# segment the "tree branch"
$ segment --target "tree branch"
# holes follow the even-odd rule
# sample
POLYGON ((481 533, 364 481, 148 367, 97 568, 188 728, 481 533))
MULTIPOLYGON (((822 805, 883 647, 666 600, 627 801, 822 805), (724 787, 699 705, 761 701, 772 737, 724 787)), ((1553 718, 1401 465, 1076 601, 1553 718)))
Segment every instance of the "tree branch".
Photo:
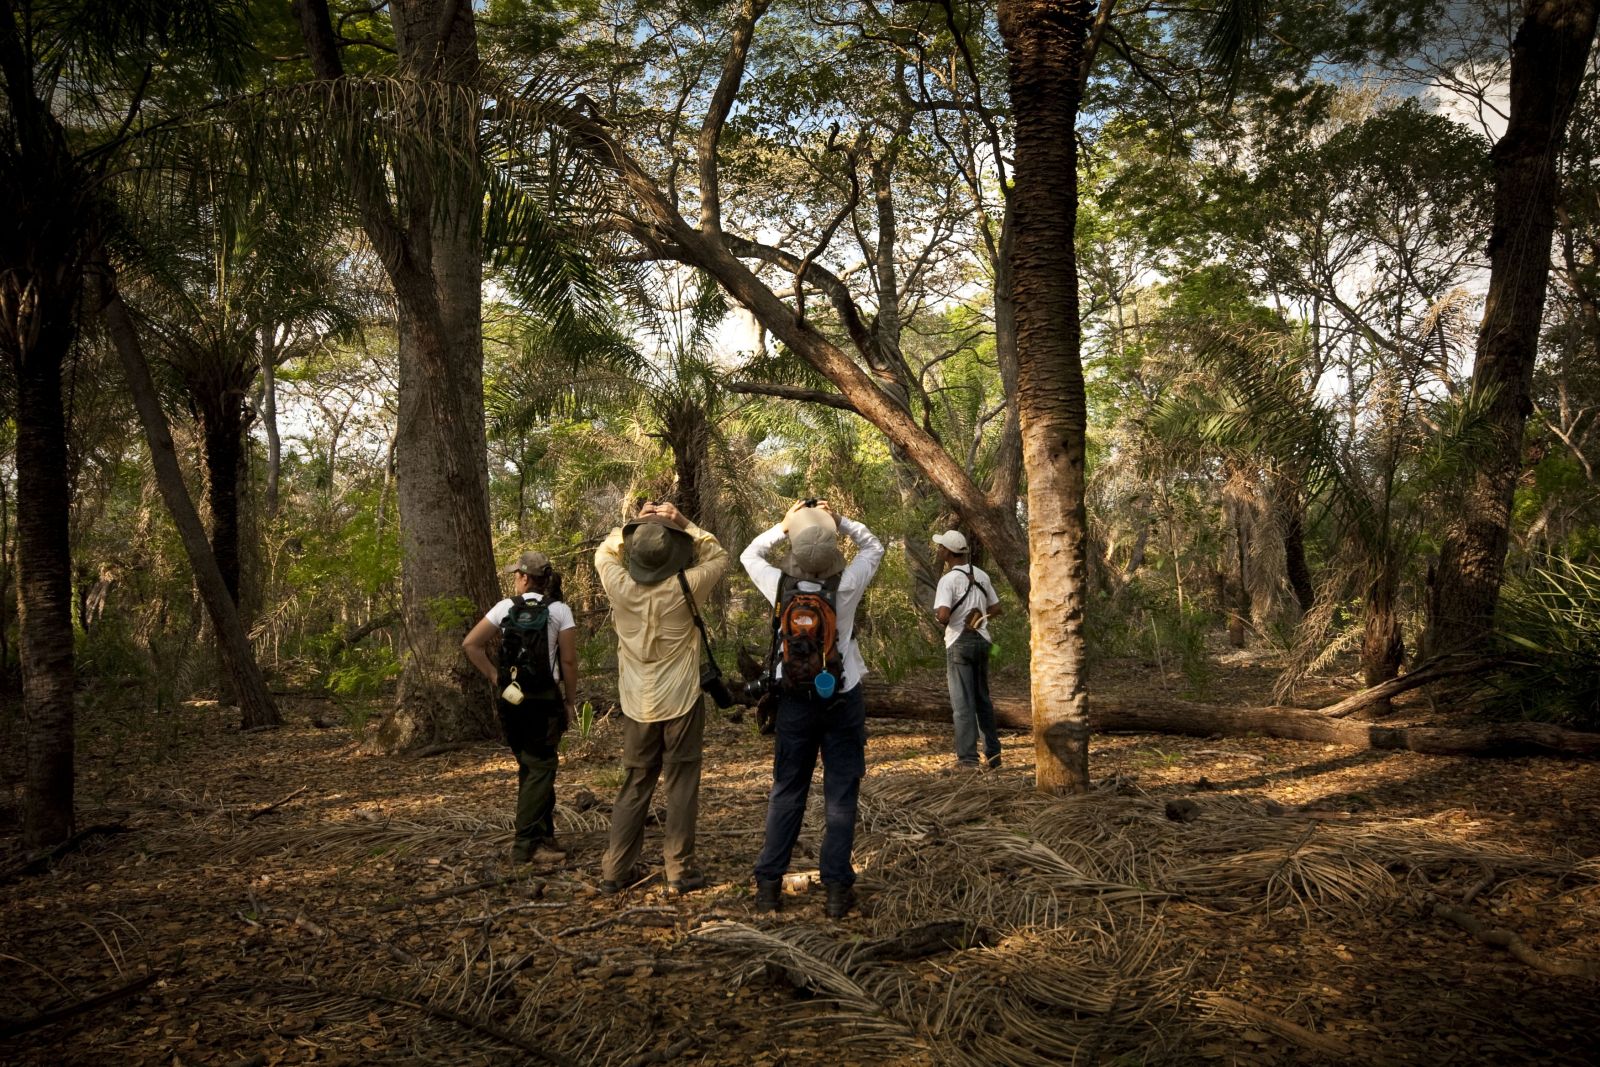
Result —
POLYGON ((756 22, 767 10, 770 0, 744 0, 733 30, 733 36, 718 84, 714 92, 699 134, 697 149, 700 184, 700 230, 712 235, 721 231, 721 215, 717 149, 718 141, 742 79, 756 22))
POLYGON ((768 396, 822 405, 860 415, 857 407, 841 394, 766 383, 737 381, 728 383, 726 387, 732 393, 768 396))

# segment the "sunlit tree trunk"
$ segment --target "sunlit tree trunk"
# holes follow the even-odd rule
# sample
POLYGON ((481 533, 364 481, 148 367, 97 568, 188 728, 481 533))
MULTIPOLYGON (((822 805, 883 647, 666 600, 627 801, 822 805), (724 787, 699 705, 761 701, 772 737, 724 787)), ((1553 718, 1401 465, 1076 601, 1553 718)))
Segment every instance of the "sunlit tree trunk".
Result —
MULTIPOLYGON (((361 207, 364 226, 393 284, 399 317, 400 411, 395 450, 402 551, 402 582, 406 651, 395 707, 380 726, 373 743, 380 751, 402 751, 433 742, 491 736, 497 731, 489 690, 459 651, 464 630, 498 597, 489 520, 482 383, 481 298, 481 181, 477 167, 476 96, 468 89, 453 105, 429 108, 416 121, 449 111, 450 152, 435 159, 403 159, 390 177, 355 168, 348 176, 361 207)), ((401 78, 425 85, 466 84, 478 74, 478 52, 472 5, 458 0, 395 0, 391 5, 401 78)), ((345 77, 325 0, 300 0, 301 25, 316 76, 330 81, 345 77)))
POLYGON ((1513 495, 1523 468, 1523 440, 1549 273, 1557 191, 1557 164, 1595 35, 1598 0, 1531 0, 1511 48, 1510 111, 1505 134, 1491 152, 1495 202, 1490 242, 1490 285, 1478 338, 1472 392, 1487 399, 1490 452, 1468 478, 1458 518, 1448 527, 1437 570, 1426 649, 1432 655, 1478 645, 1490 635, 1509 541, 1513 495))
POLYGON ((268 521, 277 517, 281 468, 281 443, 277 414, 277 349, 273 326, 263 326, 260 331, 260 355, 262 382, 260 414, 267 447, 265 480, 263 492, 263 510, 268 521))
POLYGON ((1084 675, 1084 622, 1086 579, 1085 441, 1087 409, 1080 355, 1080 326, 1074 241, 1077 201, 1075 121, 1080 97, 1079 71, 1093 9, 1087 0, 1001 0, 997 11, 1009 61, 1009 80, 1016 150, 1012 199, 1015 223, 1011 262, 1011 283, 1016 312, 1018 348, 1018 404, 1028 488, 1029 610, 1033 638, 1031 675, 1038 788, 1050 792, 1088 791, 1088 703, 1084 675))

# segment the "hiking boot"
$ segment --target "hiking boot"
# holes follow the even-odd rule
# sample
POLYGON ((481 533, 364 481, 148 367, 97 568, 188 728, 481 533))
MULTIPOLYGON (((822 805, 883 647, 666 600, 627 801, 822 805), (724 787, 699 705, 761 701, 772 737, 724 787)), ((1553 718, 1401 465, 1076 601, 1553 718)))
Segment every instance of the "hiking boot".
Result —
POLYGON ((767 881, 758 879, 756 883, 755 908, 758 912, 769 912, 781 910, 782 904, 782 880, 767 881))
POLYGON ((826 887, 826 894, 825 915, 831 919, 840 919, 846 916, 853 908, 856 902, 855 895, 851 886, 840 883, 828 883, 826 887))
POLYGON ((999 770, 1002 764, 1001 758, 998 754, 987 758, 985 767, 989 770, 999 770))
POLYGON ((978 772, 982 766, 975 760, 970 761, 964 760, 955 760, 943 767, 939 773, 945 776, 955 776, 978 772))
POLYGON ((615 895, 637 883, 640 879, 640 872, 635 868, 613 879, 603 879, 599 885, 600 893, 607 895, 615 895))
POLYGON ((668 891, 679 895, 699 890, 705 888, 707 884, 707 878, 697 870, 685 871, 677 880, 668 880, 668 891))
POLYGON ((566 862, 567 852, 552 838, 548 838, 536 843, 530 857, 531 862, 538 864, 554 864, 566 862))

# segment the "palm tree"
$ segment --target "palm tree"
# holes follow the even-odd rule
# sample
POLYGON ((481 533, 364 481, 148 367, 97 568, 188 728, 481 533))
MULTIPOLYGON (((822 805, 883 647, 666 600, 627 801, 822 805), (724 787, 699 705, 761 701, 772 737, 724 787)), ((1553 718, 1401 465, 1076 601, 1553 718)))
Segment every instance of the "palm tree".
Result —
POLYGON ((128 150, 150 127, 172 113, 175 101, 159 90, 187 86, 195 77, 222 87, 237 83, 245 42, 243 5, 202 0, 134 0, 109 6, 93 0, 3 0, 0 4, 0 82, 6 105, 0 120, 0 184, 9 205, 8 222, 0 231, 0 348, 10 363, 16 386, 20 589, 27 757, 23 839, 30 845, 50 844, 70 837, 73 825, 73 640, 70 619, 69 505, 62 369, 77 340, 86 269, 116 217, 106 186, 128 150))
POLYGON ((230 595, 240 606, 239 482, 251 416, 249 396, 264 362, 278 357, 261 351, 261 337, 311 335, 327 341, 353 333, 359 324, 359 312, 347 303, 352 294, 339 288, 344 254, 330 247, 337 234, 326 225, 326 215, 301 205, 296 217, 289 219, 256 190, 242 201, 178 199, 179 210, 164 210, 155 202, 138 215, 143 238, 136 258, 144 276, 131 294, 139 325, 158 340, 163 360, 171 367, 201 431, 212 548, 230 595))
POLYGON ((552 139, 542 121, 557 89, 536 77, 508 89, 481 62, 474 5, 453 0, 392 0, 393 56, 380 55, 363 69, 348 65, 326 0, 303 0, 296 7, 314 81, 299 97, 296 149, 339 183, 394 289, 399 328, 400 394, 396 445, 407 653, 395 706, 372 742, 382 751, 400 751, 435 741, 492 736, 498 729, 486 686, 460 653, 460 633, 500 594, 492 556, 483 403, 482 282, 486 259, 502 268, 513 289, 559 318, 571 316, 596 292, 596 282, 563 226, 583 213, 576 205, 598 198, 584 187, 584 164, 552 139))
POLYGON ((1086 0, 1000 0, 999 21, 1007 52, 1015 153, 1010 204, 1014 219, 1010 260, 1011 295, 1016 311, 1018 370, 1017 400, 1023 439, 1023 463, 1028 483, 1029 615, 1033 635, 1031 676, 1038 789, 1051 792, 1085 792, 1088 788, 1088 693, 1084 678, 1087 535, 1085 488, 1087 405, 1081 360, 1077 270, 1074 246, 1077 206, 1077 116, 1094 6, 1086 0))

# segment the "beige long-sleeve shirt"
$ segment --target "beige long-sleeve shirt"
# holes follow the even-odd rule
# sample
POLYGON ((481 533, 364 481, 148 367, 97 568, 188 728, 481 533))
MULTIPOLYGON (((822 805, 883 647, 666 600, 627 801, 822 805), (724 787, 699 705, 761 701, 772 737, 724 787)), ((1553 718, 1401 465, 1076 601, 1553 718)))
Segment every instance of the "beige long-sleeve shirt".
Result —
MULTIPOLYGON (((623 535, 621 528, 615 528, 594 555, 596 568, 611 605, 613 625, 618 636, 619 694, 623 713, 637 722, 655 722, 677 718, 691 711, 700 697, 699 682, 702 643, 681 586, 674 575, 656 584, 641 585, 628 572, 623 557, 623 535)), ((694 539, 695 559, 685 574, 697 606, 703 607, 712 589, 728 568, 730 558, 714 536, 690 522, 685 531, 694 539)))

